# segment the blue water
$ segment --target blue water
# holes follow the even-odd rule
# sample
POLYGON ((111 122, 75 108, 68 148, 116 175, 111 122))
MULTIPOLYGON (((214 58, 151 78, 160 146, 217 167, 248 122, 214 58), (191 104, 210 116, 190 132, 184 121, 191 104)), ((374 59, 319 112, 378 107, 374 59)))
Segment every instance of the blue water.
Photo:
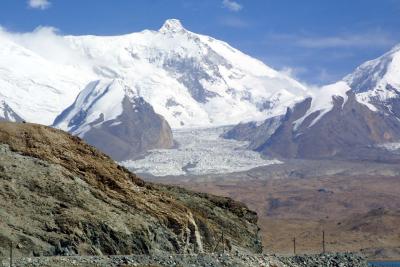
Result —
POLYGON ((400 261, 398 262, 369 262, 369 266, 378 267, 400 267, 400 261))

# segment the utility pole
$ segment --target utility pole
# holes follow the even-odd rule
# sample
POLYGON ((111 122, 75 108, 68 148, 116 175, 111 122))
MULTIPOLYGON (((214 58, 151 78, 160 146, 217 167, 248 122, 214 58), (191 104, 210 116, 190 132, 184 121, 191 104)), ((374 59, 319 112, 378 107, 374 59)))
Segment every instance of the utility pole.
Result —
POLYGON ((296 255, 296 239, 294 236, 293 241, 293 247, 294 255, 296 255))
POLYGON ((325 245, 325 231, 322 231, 322 244, 323 254, 327 253, 326 252, 325 245))

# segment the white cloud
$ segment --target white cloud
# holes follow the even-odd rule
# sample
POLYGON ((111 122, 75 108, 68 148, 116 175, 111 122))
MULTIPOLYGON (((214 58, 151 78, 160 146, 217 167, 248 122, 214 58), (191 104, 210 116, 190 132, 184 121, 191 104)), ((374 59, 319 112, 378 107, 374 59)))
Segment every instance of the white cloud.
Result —
POLYGON ((76 65, 74 64, 87 65, 91 63, 77 51, 72 49, 67 41, 63 36, 58 34, 58 30, 54 27, 44 26, 37 27, 34 31, 30 32, 22 33, 10 32, 0 26, 0 37, 3 37, 25 48, 34 52, 38 55, 50 61, 65 64, 76 65))
POLYGON ((286 66, 281 69, 280 68, 280 72, 288 76, 298 80, 300 79, 299 76, 303 74, 308 72, 308 70, 306 68, 302 67, 292 67, 286 66))
POLYGON ((350 34, 348 33, 341 34, 334 36, 316 36, 304 34, 273 34, 268 36, 268 42, 272 41, 275 42, 285 42, 290 45, 307 48, 351 48, 374 47, 389 47, 395 44, 396 42, 391 35, 382 31, 370 31, 370 32, 350 34))
POLYGON ((390 37, 386 36, 375 36, 367 34, 362 35, 357 35, 340 36, 324 37, 312 37, 302 38, 297 41, 298 45, 309 48, 322 48, 343 47, 354 47, 377 46, 385 46, 390 45, 394 42, 390 37))
POLYGON ((43 10, 49 8, 51 4, 48 0, 28 0, 28 5, 30 8, 39 9, 43 10))
POLYGON ((222 0, 224 1, 222 3, 224 7, 232 11, 237 12, 241 10, 244 7, 235 1, 231 0, 222 0))
POLYGON ((318 79, 321 83, 329 83, 338 80, 338 76, 330 72, 325 68, 319 68, 316 74, 318 79))

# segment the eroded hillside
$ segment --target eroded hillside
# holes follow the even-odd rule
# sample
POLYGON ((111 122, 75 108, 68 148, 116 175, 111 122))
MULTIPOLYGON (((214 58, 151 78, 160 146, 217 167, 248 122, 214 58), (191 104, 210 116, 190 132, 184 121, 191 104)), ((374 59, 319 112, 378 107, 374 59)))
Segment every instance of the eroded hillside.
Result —
POLYGON ((257 215, 242 204, 226 198, 191 192, 176 187, 147 183, 117 164, 107 156, 79 139, 59 130, 40 125, 0 122, 0 241, 0 254, 5 255, 10 240, 17 246, 16 255, 130 254, 163 251, 176 253, 209 251, 213 250, 223 231, 226 248, 254 252, 260 252, 262 248, 258 232, 257 215))

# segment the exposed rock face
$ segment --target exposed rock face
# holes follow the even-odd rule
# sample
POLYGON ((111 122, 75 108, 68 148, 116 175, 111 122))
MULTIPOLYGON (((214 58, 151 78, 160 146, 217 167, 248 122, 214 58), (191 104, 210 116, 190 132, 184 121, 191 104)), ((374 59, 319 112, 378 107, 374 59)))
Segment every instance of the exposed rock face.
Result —
POLYGON ((191 192, 180 188, 147 183, 117 164, 107 156, 75 137, 59 130, 39 125, 9 123, 1 122, 0 127, 0 220, 0 256, 6 256, 9 241, 19 245, 15 255, 59 255, 88 254, 92 255, 149 253, 155 251, 162 251, 174 253, 212 251, 223 231, 226 241, 226 247, 251 252, 260 252, 262 248, 258 234, 257 215, 241 204, 226 198, 191 192))
POLYGON ((276 116, 278 117, 273 117, 266 120, 260 124, 256 122, 241 123, 224 133, 223 137, 227 139, 233 139, 243 141, 249 141, 250 143, 249 148, 253 149, 257 148, 266 142, 281 124, 284 116, 276 116))
POLYGON ((140 97, 135 102, 135 111, 131 102, 128 98, 124 98, 123 103, 124 112, 114 120, 112 120, 102 123, 98 126, 92 128, 82 136, 90 144, 98 148, 116 160, 121 161, 137 157, 148 150, 158 148, 169 148, 173 146, 173 137, 171 129, 167 121, 161 116, 155 113, 152 107, 140 97))
MULTIPOLYGON (((354 93, 348 91, 346 103, 343 97, 333 97, 333 106, 331 110, 324 114, 322 118, 313 123, 320 115, 321 111, 316 111, 311 113, 307 113, 311 108, 312 99, 309 98, 299 103, 293 108, 288 110, 284 117, 274 119, 275 122, 281 120, 279 127, 274 126, 262 129, 271 123, 271 119, 266 121, 261 126, 252 128, 251 134, 247 134, 246 139, 252 142, 252 148, 266 155, 275 156, 286 158, 314 158, 312 159, 338 157, 364 159, 379 159, 379 155, 373 147, 377 144, 392 142, 400 140, 400 122, 394 117, 381 112, 375 112, 357 101, 354 93), (255 147, 262 138, 267 140, 263 143, 255 147), (275 131, 271 134, 271 127, 275 131), (260 134, 264 131, 264 135, 260 134), (254 138, 255 135, 259 137, 254 138)), ((238 125, 226 135, 236 132, 238 132, 238 125)))
POLYGON ((161 116, 155 113, 151 105, 146 102, 143 98, 136 96, 130 88, 125 85, 123 81, 117 80, 110 81, 98 81, 88 86, 78 97, 72 106, 67 109, 59 116, 55 120, 54 125, 70 132, 83 138, 90 144, 98 148, 116 160, 121 161, 135 158, 150 149, 161 148, 169 148, 173 146, 173 140, 171 128, 165 119, 161 116))

